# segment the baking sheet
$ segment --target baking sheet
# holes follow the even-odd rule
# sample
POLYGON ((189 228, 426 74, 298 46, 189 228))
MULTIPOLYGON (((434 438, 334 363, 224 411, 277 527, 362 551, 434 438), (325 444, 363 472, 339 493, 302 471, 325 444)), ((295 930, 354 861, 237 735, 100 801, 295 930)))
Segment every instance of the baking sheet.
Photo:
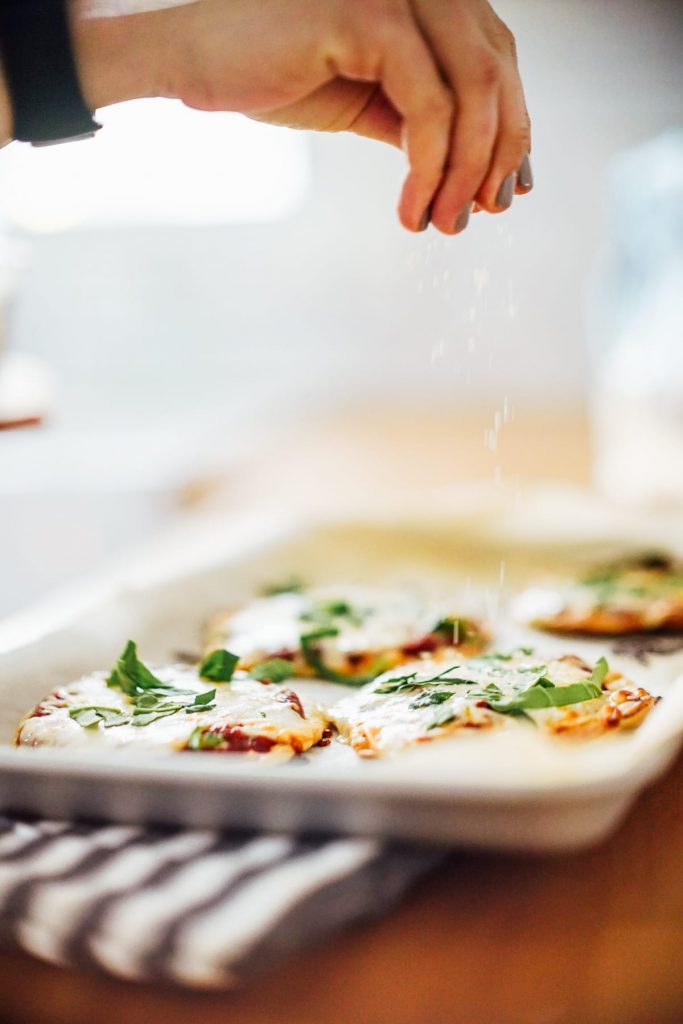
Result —
MULTIPOLYGON (((612 651, 609 642, 568 640, 520 628, 507 615, 508 596, 546 571, 571 572, 578 563, 654 544, 681 550, 675 524, 625 518, 581 495, 541 491, 514 503, 495 493, 440 501, 437 513, 397 517, 389 511, 344 521, 286 522, 270 517, 243 522, 197 518, 81 589, 0 626, 0 807, 51 815, 96 816, 119 821, 157 820, 196 826, 248 826, 334 830, 500 848, 563 849, 596 841, 618 822, 641 788, 662 772, 676 752, 683 732, 683 652, 651 657, 647 665, 612 651), (295 573, 312 584, 342 582, 386 583, 455 594, 454 606, 487 617, 494 627, 494 647, 533 645, 541 655, 573 650, 594 662, 601 654, 638 683, 665 697, 639 730, 596 742, 564 744, 524 729, 461 736, 424 745, 395 758, 367 762, 337 741, 282 766, 259 765, 247 758, 197 754, 153 755, 51 750, 17 750, 10 745, 18 717, 52 689, 94 669, 111 666, 129 636, 136 640, 145 661, 173 661, 178 651, 197 651, 201 625, 214 610, 250 598, 262 585, 295 573)), ((326 695, 349 692, 332 684, 297 681, 297 688, 326 695)))

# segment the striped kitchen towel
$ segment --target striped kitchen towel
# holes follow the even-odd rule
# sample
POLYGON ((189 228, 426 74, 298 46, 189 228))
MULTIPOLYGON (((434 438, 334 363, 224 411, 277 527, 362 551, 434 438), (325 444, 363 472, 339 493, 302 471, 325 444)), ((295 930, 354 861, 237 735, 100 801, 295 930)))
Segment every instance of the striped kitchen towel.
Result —
POLYGON ((84 824, 0 817, 0 939, 51 963, 101 970, 125 979, 170 981, 191 986, 218 987, 236 984, 355 922, 386 911, 416 878, 436 864, 442 855, 428 849, 358 838, 337 838, 245 832, 223 833, 84 824))

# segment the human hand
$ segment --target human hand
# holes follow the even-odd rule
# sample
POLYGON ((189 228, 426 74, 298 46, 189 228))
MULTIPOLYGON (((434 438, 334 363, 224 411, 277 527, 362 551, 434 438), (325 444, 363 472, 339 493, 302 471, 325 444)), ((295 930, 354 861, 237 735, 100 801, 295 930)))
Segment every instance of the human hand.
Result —
POLYGON ((410 166, 399 204, 400 222, 417 231, 431 221, 448 235, 465 227, 472 203, 492 213, 509 207, 514 192, 530 191, 530 130, 512 35, 485 0, 373 0, 262 0, 257 6, 248 0, 200 0, 167 12, 169 58, 163 92, 199 109, 236 110, 270 123, 327 131, 349 131, 405 147, 410 166))

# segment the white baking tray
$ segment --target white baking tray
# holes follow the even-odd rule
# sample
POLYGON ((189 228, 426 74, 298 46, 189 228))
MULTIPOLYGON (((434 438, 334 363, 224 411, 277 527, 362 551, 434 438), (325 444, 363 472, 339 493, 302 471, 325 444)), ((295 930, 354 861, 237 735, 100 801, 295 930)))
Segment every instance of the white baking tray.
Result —
POLYGON ((498 495, 469 502, 461 496, 452 514, 444 502, 436 515, 400 519, 386 515, 341 521, 285 523, 273 520, 188 522, 157 544, 86 585, 0 625, 0 809, 56 817, 97 818, 121 822, 159 822, 197 827, 227 827, 329 831, 502 849, 565 850, 597 842, 619 823, 640 791, 662 774, 676 753, 683 737, 683 653, 655 656, 644 666, 629 657, 615 655, 604 642, 562 640, 516 627, 505 614, 508 595, 545 568, 570 569, 578 560, 659 542, 680 548, 674 529, 625 521, 577 496, 569 528, 548 527, 548 517, 558 495, 536 494, 512 510, 498 495), (283 765, 268 765, 235 755, 102 753, 14 748, 11 743, 19 716, 52 689, 96 668, 111 666, 127 638, 135 638, 146 661, 173 660, 177 651, 197 651, 201 624, 214 610, 250 597, 263 584, 295 572, 312 583, 355 581, 402 583, 452 591, 474 611, 490 617, 498 646, 532 643, 540 652, 575 650, 594 660, 605 652, 611 663, 665 698, 635 733, 586 743, 558 743, 524 729, 438 741, 392 759, 366 762, 338 742, 283 765))

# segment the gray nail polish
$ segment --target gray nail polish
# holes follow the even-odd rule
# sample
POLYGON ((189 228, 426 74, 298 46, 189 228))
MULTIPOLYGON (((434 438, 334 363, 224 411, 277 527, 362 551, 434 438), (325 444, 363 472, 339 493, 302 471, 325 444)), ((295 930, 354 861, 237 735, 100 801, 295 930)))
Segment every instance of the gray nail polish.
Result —
POLYGON ((496 204, 498 208, 504 210, 510 207, 512 201, 516 175, 512 171, 503 181, 498 192, 496 199, 496 204))
POLYGON ((531 190, 533 187, 533 174, 528 153, 523 159, 520 165, 517 175, 517 184, 527 190, 531 190))
POLYGON ((431 206, 428 206, 424 212, 419 224, 418 229, 421 232, 426 230, 429 225, 431 217, 431 206))
POLYGON ((455 233, 459 233, 467 227, 469 220, 471 207, 468 203, 460 212, 455 222, 454 227, 455 233))

